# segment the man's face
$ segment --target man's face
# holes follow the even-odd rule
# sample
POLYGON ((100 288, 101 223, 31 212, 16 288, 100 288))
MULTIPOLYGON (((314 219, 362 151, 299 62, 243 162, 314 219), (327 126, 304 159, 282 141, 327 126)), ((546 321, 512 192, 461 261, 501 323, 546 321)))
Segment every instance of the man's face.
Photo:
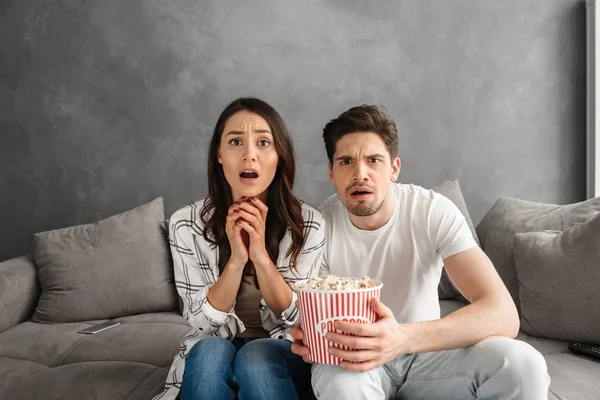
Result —
POLYGON ((338 195, 350 213, 356 216, 363 217, 374 215, 381 209, 387 198, 390 182, 395 182, 400 171, 400 159, 396 156, 392 161, 383 140, 378 134, 370 132, 360 132, 346 135, 337 142, 332 164, 330 164, 330 181, 335 186, 338 195))

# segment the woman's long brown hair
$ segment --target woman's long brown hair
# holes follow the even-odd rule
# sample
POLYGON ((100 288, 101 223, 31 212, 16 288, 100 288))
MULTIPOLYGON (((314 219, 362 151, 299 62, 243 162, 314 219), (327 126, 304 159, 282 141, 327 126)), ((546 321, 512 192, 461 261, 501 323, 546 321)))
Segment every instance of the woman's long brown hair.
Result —
MULTIPOLYGON (((292 244, 285 256, 290 256, 290 267, 295 268, 299 255, 304 244, 303 219, 300 201, 292 194, 295 175, 295 160, 293 146, 287 129, 279 114, 268 104, 256 98, 239 98, 228 105, 221 114, 216 124, 209 149, 208 160, 208 194, 201 212, 201 218, 204 223, 203 235, 206 240, 218 247, 218 257, 219 274, 223 271, 231 255, 231 250, 226 231, 226 217, 233 202, 231 189, 225 177, 222 166, 218 161, 218 153, 225 124, 232 115, 243 110, 254 113, 264 118, 270 127, 279 159, 278 166, 273 180, 268 189, 267 204, 268 210, 265 231, 265 239, 266 251, 276 266, 279 253, 279 245, 287 230, 290 229, 292 244)), ((253 266, 250 261, 245 267, 245 274, 253 274, 253 266)))

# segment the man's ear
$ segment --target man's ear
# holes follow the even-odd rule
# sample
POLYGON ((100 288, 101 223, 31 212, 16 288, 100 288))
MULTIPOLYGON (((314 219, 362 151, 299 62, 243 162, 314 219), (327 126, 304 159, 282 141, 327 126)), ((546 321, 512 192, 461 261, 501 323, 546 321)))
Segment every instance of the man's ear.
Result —
POLYGON ((332 164, 330 163, 328 163, 329 171, 329 175, 330 183, 333 185, 335 185, 334 182, 332 170, 332 164))
POLYGON ((391 178, 390 178, 392 182, 396 182, 398 178, 401 168, 401 161, 399 157, 396 157, 392 162, 392 171, 391 178))

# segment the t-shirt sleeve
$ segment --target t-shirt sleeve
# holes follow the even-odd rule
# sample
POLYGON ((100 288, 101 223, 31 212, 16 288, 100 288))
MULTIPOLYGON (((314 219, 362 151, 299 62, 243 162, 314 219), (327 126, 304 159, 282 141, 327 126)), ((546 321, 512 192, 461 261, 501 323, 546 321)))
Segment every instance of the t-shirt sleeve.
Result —
POLYGON ((428 222, 428 226, 430 237, 438 254, 442 260, 459 253, 477 246, 472 234, 464 217, 455 204, 446 197, 438 193, 432 194, 432 202, 429 209, 428 222))
POLYGON ((330 274, 330 268, 328 260, 329 240, 331 236, 331 229, 333 222, 331 215, 330 203, 330 199, 326 199, 323 203, 318 206, 318 209, 322 214, 326 228, 324 232, 324 239, 323 254, 320 261, 319 271, 318 275, 322 276, 330 274))
POLYGON ((328 275, 330 272, 330 268, 327 259, 327 247, 325 244, 325 250, 324 248, 323 256, 321 259, 321 263, 319 269, 319 275, 321 276, 328 275))

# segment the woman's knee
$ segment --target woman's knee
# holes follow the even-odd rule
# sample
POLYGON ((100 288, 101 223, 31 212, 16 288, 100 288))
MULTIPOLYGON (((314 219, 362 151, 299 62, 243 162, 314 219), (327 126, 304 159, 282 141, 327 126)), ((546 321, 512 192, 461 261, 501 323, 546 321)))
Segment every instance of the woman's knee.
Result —
POLYGON ((241 380, 254 380, 254 378, 280 372, 284 369, 287 369, 286 352, 291 353, 291 343, 285 341, 273 339, 256 339, 244 345, 237 353, 234 362, 234 375, 241 380))
POLYGON ((219 370, 223 368, 231 368, 237 351, 234 345, 228 340, 223 338, 210 336, 198 341, 192 348, 186 357, 186 371, 197 370, 219 370))

